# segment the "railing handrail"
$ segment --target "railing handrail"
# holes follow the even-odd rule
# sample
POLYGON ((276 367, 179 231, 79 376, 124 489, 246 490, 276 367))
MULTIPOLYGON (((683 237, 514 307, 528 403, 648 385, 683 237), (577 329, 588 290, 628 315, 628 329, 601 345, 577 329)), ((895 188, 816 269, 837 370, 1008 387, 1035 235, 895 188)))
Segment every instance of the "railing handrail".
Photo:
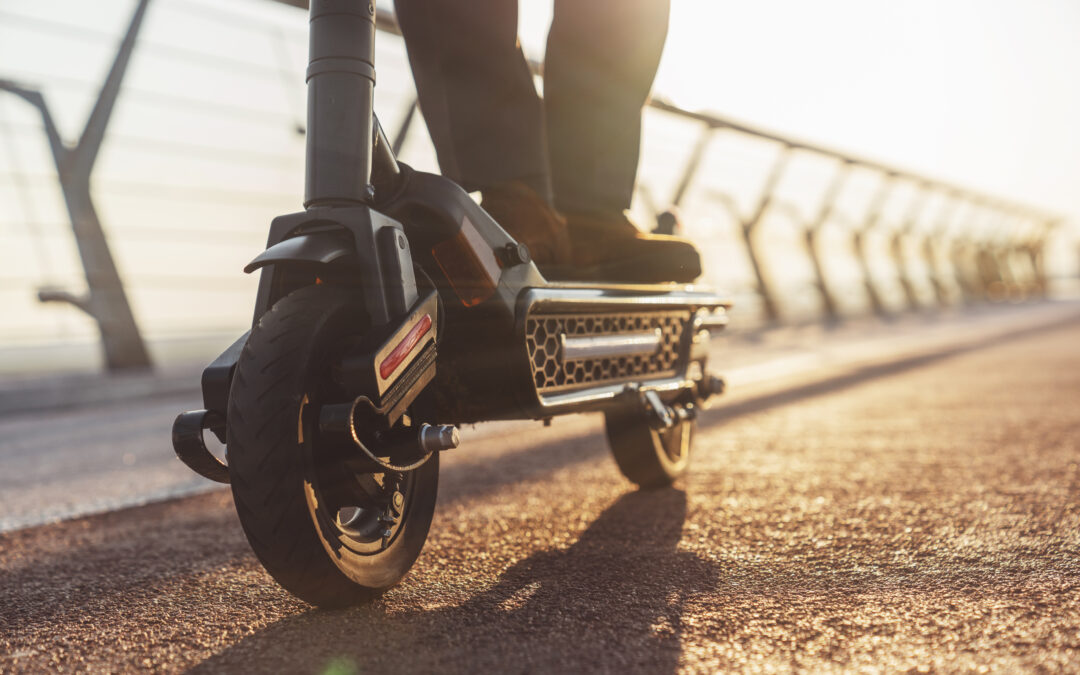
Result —
MULTIPOLYGON (((769 272, 772 255, 759 236, 770 214, 783 216, 801 232, 815 279, 810 284, 821 295, 821 309, 827 319, 836 319, 846 312, 832 290, 833 280, 822 257, 822 230, 825 223, 843 224, 853 254, 860 265, 867 298, 873 311, 885 314, 897 309, 897 283, 909 308, 919 310, 935 300, 941 307, 960 301, 1046 296, 1047 278, 1043 257, 1049 235, 1063 220, 1044 210, 1016 203, 881 162, 772 131, 712 112, 687 110, 660 96, 649 101, 651 109, 693 124, 697 140, 681 164, 681 172, 667 201, 660 204, 646 185, 638 185, 643 204, 657 216, 656 231, 674 230, 679 222, 673 207, 680 207, 689 187, 707 188, 697 180, 718 135, 733 132, 736 137, 768 142, 776 150, 750 209, 744 212, 733 194, 717 187, 698 192, 710 205, 723 207, 734 224, 734 236, 742 241, 753 274, 752 287, 761 300, 763 317, 770 322, 782 318, 786 311, 769 272), (814 155, 835 173, 814 209, 793 207, 779 188, 792 158, 805 152, 814 155), (841 199, 854 172, 873 174, 878 184, 869 203, 850 211, 851 203, 841 199), (891 296, 877 290, 881 275, 871 270, 869 250, 874 247, 892 259, 891 296), (901 196, 906 208, 893 214, 886 204, 899 204, 901 196), (931 217, 925 207, 928 201, 934 204, 931 217), (914 266, 915 258, 921 258, 922 269, 914 266)), ((0 90, 15 94, 44 109, 40 91, 0 78, 0 90)), ((393 11, 378 8, 375 17, 376 27, 387 34, 401 34, 393 11)), ((416 114, 415 95, 395 134, 394 147, 400 150, 416 114)), ((40 289, 39 300, 66 300, 80 306, 81 298, 49 288, 40 289)), ((86 260, 83 268, 90 283, 98 277, 86 260)), ((297 7, 307 7, 306 0, 274 0, 297 7)), ((534 60, 529 63, 536 76, 542 76, 543 64, 534 60)))

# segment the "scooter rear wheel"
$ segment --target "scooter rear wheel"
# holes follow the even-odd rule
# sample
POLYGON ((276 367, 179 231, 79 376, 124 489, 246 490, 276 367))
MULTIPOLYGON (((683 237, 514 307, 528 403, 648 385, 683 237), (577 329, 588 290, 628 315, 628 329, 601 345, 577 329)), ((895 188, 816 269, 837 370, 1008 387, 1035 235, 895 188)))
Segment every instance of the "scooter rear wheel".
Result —
POLYGON ((646 416, 638 408, 624 408, 605 413, 605 429, 611 451, 620 470, 626 478, 643 488, 655 488, 669 485, 685 472, 689 462, 696 425, 695 420, 684 420, 665 430, 656 430, 649 424, 646 416))
POLYGON ((317 432, 320 406, 350 400, 333 381, 331 369, 346 343, 362 335, 367 325, 357 292, 325 285, 301 288, 278 301, 253 329, 237 365, 231 389, 227 429, 227 449, 232 492, 241 525, 258 559, 277 582, 299 598, 322 607, 340 607, 370 600, 400 581, 415 561, 425 541, 434 510, 438 477, 438 453, 417 469, 400 473, 357 470, 355 448, 334 447, 320 440, 317 432))

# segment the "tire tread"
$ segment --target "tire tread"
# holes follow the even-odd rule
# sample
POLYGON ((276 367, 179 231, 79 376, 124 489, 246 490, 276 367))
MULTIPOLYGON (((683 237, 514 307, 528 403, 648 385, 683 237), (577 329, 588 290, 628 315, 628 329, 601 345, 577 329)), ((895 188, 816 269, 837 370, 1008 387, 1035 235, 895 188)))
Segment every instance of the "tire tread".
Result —
POLYGON ((328 303, 349 301, 347 291, 317 287, 302 288, 279 301, 258 323, 242 353, 233 382, 228 413, 228 452, 233 495, 240 523, 258 559, 283 587, 307 602, 324 607, 347 606, 370 598, 378 592, 355 584, 336 567, 325 552, 308 509, 300 477, 303 473, 302 456, 295 441, 297 418, 288 414, 294 408, 299 415, 298 375, 307 364, 298 364, 312 349, 328 303))

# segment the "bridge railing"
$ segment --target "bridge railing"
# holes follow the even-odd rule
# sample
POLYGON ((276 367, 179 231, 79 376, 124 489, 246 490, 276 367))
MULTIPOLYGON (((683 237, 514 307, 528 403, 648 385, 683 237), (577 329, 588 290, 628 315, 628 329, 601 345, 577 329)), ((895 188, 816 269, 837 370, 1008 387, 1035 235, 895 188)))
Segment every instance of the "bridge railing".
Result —
MULTIPOLYGON (((664 181, 641 180, 637 203, 655 218, 655 228, 663 233, 677 228, 677 212, 719 214, 730 229, 730 242, 741 249, 739 265, 748 271, 738 280, 765 321, 780 321, 792 315, 791 288, 782 268, 793 264, 808 270, 808 281, 796 291, 815 295, 821 316, 834 320, 854 311, 848 296, 860 295, 859 307, 880 313, 969 302, 1037 297, 1047 293, 1047 277, 1044 262, 1047 240, 1059 220, 1054 214, 877 161, 769 131, 720 115, 686 110, 658 96, 649 102, 649 115, 675 121, 682 129, 663 165, 664 181), (724 181, 715 168, 718 154, 744 168, 727 143, 733 139, 747 147, 753 144, 758 180, 724 181), (817 179, 803 182, 797 199, 788 186, 810 162, 817 179), (773 237, 777 228, 787 228, 783 242, 773 237)), ((92 191, 93 152, 85 163, 57 161, 55 179, 69 204, 69 226, 78 244, 88 292, 82 296, 47 288, 37 294, 41 301, 65 301, 81 309, 97 323, 109 367, 140 366, 120 361, 141 338, 126 306, 104 302, 124 300, 124 285, 130 293, 167 291, 174 294, 188 288, 217 295, 248 288, 232 287, 233 269, 202 269, 202 283, 187 280, 182 271, 154 270, 152 275, 127 274, 123 285, 112 264, 106 232, 113 231, 96 222, 92 191)), ((207 112, 243 115, 246 121, 268 123, 250 108, 127 87, 121 93, 122 61, 146 48, 160 57, 194 59, 209 65, 217 58, 197 55, 188 47, 134 43, 139 21, 132 21, 113 65, 116 76, 102 88, 94 108, 104 111, 91 126, 100 132, 83 137, 101 142, 112 100, 129 94, 142 98, 144 103, 177 107, 189 99, 207 112)), ((152 146, 138 138, 139 149, 221 158, 222 162, 298 167, 302 154, 262 148, 246 154, 168 138, 152 146)), ((253 27, 253 23, 234 21, 219 7, 177 0, 139 0, 137 13, 159 4, 178 12, 216 13, 212 19, 226 30, 265 30, 281 42, 281 26, 253 27)), ((414 90, 408 89, 398 119, 383 119, 397 149, 416 148, 420 133, 414 90)), ((245 64, 234 58, 230 62, 251 76, 277 78, 300 91, 302 65, 245 64)), ((127 181, 129 190, 138 189, 142 197, 237 199, 218 184, 189 194, 171 186, 158 192, 144 182, 127 181)), ((10 93, 39 108, 48 133, 47 106, 25 79, 0 77, 0 94, 10 93)), ((214 244, 248 248, 257 235, 214 225, 214 244)), ((292 201, 278 193, 273 204, 263 191, 243 198, 271 210, 292 201)), ((684 233, 702 243, 708 271, 718 253, 703 242, 703 230, 689 227, 684 233)), ((295 107, 290 114, 273 121, 294 136, 301 130, 295 107)), ((399 34, 392 12, 378 11, 378 27, 386 33, 399 34)), ((37 20, 26 25, 42 30, 75 31, 75 26, 37 20)), ((138 231, 121 227, 123 241, 130 235, 162 236, 165 226, 138 231)), ((59 155, 79 150, 46 133, 59 155)), ((289 40, 302 42, 303 27, 299 22, 289 40)), ((276 0, 303 7, 303 0, 276 0)), ((709 277, 727 286, 729 278, 709 277)))
MULTIPOLYGON (((891 260, 907 306, 914 310, 925 306, 913 282, 913 258, 920 258, 938 306, 957 302, 1043 296, 1047 286, 1042 254, 1049 234, 1061 218, 1045 211, 880 162, 766 130, 713 113, 687 110, 656 96, 647 103, 651 109, 700 125, 697 139, 681 170, 667 208, 656 208, 657 195, 650 195, 657 217, 657 231, 671 233, 677 219, 671 210, 680 207, 692 185, 699 180, 703 159, 718 133, 732 133, 776 145, 776 153, 751 210, 741 211, 735 194, 717 187, 709 191, 712 200, 737 224, 754 276, 755 289, 767 321, 782 319, 778 293, 770 281, 758 231, 769 212, 784 212, 801 231, 824 316, 831 321, 840 317, 840 307, 828 276, 819 241, 822 229, 830 222, 843 222, 849 229, 851 243, 862 270, 866 297, 875 314, 889 312, 876 284, 867 246, 868 237, 879 234, 887 239, 891 260), (808 212, 778 198, 777 190, 794 154, 811 154, 832 161, 832 178, 822 190, 816 208, 808 212), (840 202, 850 175, 857 170, 877 174, 879 186, 862 213, 842 213, 840 202), (890 223, 883 217, 884 207, 904 183, 911 188, 905 213, 900 223, 890 223), (952 287, 960 288, 960 298, 949 293, 952 287)), ((392 142, 397 150, 403 146, 415 120, 415 97, 392 142)), ((377 13, 377 27, 384 32, 401 36, 393 12, 381 8, 377 13)), ((299 7, 306 7, 305 0, 278 0, 299 7)), ((534 72, 542 77, 542 63, 531 62, 534 72)))

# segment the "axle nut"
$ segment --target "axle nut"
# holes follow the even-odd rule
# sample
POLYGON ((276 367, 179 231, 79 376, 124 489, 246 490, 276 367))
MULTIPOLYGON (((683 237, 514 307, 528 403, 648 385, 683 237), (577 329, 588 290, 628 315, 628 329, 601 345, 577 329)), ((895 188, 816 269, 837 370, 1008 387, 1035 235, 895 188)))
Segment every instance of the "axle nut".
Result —
POLYGON ((460 440, 457 427, 450 425, 430 425, 425 423, 421 427, 419 435, 419 442, 422 449, 426 452, 434 452, 452 449, 458 447, 460 440))

